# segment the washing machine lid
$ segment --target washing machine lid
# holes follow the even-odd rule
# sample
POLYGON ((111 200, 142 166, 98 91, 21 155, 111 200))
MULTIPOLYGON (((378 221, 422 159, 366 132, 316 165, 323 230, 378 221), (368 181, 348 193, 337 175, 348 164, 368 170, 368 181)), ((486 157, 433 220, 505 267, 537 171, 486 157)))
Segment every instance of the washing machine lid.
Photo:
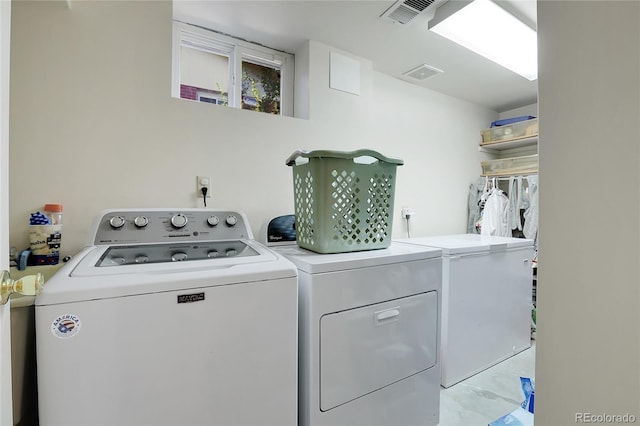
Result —
MULTIPOLYGON (((180 243, 166 244, 161 248, 154 244, 148 245, 149 249, 173 255, 179 254, 174 261, 150 261, 142 263, 135 263, 135 258, 140 256, 145 245, 136 245, 137 248, 116 246, 94 246, 86 248, 60 269, 45 285, 41 293, 36 299, 36 306, 152 293, 264 281, 297 277, 297 269, 293 264, 280 255, 252 240, 219 242, 227 244, 214 247, 244 247, 243 251, 230 256, 206 257, 206 250, 214 246, 206 245, 200 242, 190 244, 192 251, 187 251, 187 255, 199 252, 201 258, 183 259, 184 251, 175 251, 186 249, 180 243)), ((147 251, 150 257, 154 256, 151 251, 147 251)))
POLYGON ((404 244, 398 244, 392 243, 388 248, 384 249, 332 254, 319 254, 299 247, 293 244, 286 246, 273 247, 273 250, 283 255, 297 266, 299 270, 312 274, 331 272, 391 264, 404 262, 421 260, 442 257, 442 250, 438 248, 404 244))
POLYGON ((118 245, 112 246, 96 246, 87 252, 70 274, 74 277, 89 276, 143 274, 146 273, 179 272, 205 269, 218 270, 248 264, 270 262, 277 260, 275 254, 270 250, 251 240, 232 240, 224 241, 194 242, 190 243, 118 245))
POLYGON ((219 260, 226 258, 235 258, 255 256, 259 256, 258 252, 253 249, 246 243, 242 241, 211 241, 207 242, 189 242, 169 244, 149 244, 110 246, 103 252, 95 267, 100 268, 116 268, 127 265, 156 263, 189 262, 208 259, 219 260))
POLYGON ((446 256, 453 255, 460 255, 478 253, 489 253, 491 248, 489 243, 477 240, 462 238, 456 235, 445 235, 441 236, 434 236, 399 239, 395 241, 413 245, 435 247, 442 249, 442 253, 446 256))

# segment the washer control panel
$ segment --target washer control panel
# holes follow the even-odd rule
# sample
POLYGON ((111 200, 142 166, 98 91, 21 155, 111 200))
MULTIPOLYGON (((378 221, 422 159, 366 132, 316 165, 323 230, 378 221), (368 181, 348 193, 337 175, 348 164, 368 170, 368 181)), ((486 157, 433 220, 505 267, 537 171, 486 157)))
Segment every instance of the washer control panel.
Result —
POLYGON ((94 229, 92 245, 180 242, 226 240, 253 239, 249 224, 244 214, 236 211, 204 209, 159 210, 155 209, 132 209, 130 210, 108 210, 101 213, 94 223, 94 229))

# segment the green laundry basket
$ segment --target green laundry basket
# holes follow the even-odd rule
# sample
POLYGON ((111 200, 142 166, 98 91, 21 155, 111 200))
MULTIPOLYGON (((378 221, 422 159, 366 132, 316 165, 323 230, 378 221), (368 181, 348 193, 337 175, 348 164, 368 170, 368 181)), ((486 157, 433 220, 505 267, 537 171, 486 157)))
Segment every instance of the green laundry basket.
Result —
POLYGON ((375 151, 366 149, 346 152, 328 150, 304 151, 299 150, 293 153, 286 161, 287 166, 292 166, 293 176, 297 243, 300 247, 319 253, 338 253, 386 248, 391 244, 394 201, 396 168, 404 161, 386 157, 375 151))

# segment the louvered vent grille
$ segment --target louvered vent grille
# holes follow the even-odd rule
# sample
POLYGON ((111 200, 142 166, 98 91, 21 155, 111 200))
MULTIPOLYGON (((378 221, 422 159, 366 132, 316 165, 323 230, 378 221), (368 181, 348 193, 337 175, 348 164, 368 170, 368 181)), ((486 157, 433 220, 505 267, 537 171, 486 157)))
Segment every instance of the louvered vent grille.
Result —
POLYGON ((403 4, 408 6, 420 12, 422 12, 427 7, 435 1, 433 0, 405 0, 403 4))
POLYGON ((381 15, 381 19, 402 24, 406 24, 414 18, 437 0, 400 0, 395 3, 381 15))
POLYGON ((423 64, 403 74, 403 76, 416 80, 422 81, 439 74, 443 72, 443 71, 437 68, 424 64, 423 64))
POLYGON ((389 18, 400 23, 405 24, 415 17, 419 13, 407 7, 401 5, 394 10, 388 15, 389 18))

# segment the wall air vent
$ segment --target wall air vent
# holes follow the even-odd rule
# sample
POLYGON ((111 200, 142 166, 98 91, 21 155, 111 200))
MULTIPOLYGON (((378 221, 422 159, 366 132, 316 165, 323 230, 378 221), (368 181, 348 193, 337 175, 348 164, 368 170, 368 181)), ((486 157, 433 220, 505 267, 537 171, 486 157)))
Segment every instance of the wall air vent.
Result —
POLYGON ((402 74, 403 76, 414 80, 421 81, 425 80, 443 72, 443 71, 437 68, 424 64, 423 64, 415 68, 402 74))
POLYGON ((419 14, 436 1, 437 0, 400 0, 396 2, 381 15, 380 18, 386 21, 395 23, 404 24, 408 23, 419 14))

